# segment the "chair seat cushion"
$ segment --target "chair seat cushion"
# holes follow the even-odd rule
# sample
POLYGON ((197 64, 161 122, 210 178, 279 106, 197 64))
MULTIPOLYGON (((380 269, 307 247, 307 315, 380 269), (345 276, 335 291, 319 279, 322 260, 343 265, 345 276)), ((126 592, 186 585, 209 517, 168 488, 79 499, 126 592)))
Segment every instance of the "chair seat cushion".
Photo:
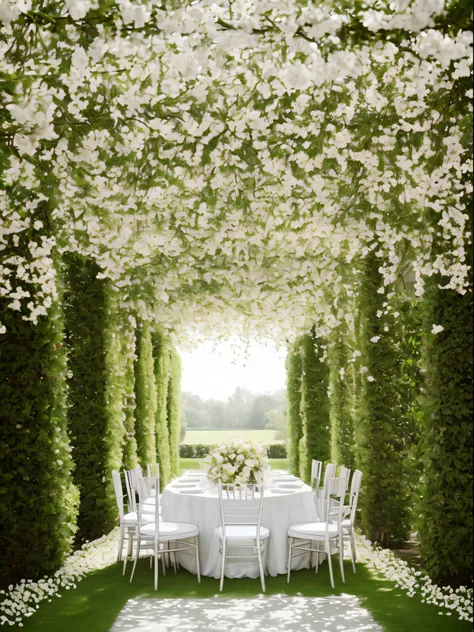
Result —
MULTIPOLYGON (((316 522, 314 523, 296 524, 289 527, 288 536, 298 538, 324 537, 326 534, 326 522, 316 522)), ((332 538, 338 536, 338 529, 336 524, 329 524, 327 530, 329 537, 332 538)))
MULTIPOLYGON (((257 525, 227 525, 225 529, 226 540, 257 540, 257 525)), ((269 537, 270 533, 268 529, 262 526, 260 528, 260 539, 265 539, 269 537)), ((222 541, 223 537, 222 527, 215 529, 218 536, 222 541)))
POLYGON ((342 520, 342 527, 345 528, 351 528, 352 526, 352 521, 349 519, 346 519, 342 520))
MULTIPOLYGON (((170 540, 182 538, 193 537, 199 535, 199 530, 197 526, 193 524, 187 523, 170 522, 160 521, 158 531, 160 540, 170 540)), ((154 537, 156 527, 155 523, 150 523, 141 528, 140 534, 144 536, 154 537)))
MULTIPOLYGON (((129 526, 136 525, 138 520, 137 513, 135 512, 130 512, 126 514, 125 513, 122 523, 127 525, 129 526)), ((151 521, 150 522, 154 520, 154 516, 150 515, 150 516, 146 515, 142 516, 142 520, 147 521, 151 521)))

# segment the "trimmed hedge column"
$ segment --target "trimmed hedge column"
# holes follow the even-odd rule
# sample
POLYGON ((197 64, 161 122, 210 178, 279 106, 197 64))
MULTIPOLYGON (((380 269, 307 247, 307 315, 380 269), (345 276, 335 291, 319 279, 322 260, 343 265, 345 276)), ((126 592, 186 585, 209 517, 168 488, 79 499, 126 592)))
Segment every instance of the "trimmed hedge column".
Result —
POLYGON ((153 337, 154 369, 156 389, 155 429, 156 435, 156 458, 160 465, 160 470, 161 484, 162 488, 169 482, 171 470, 170 465, 170 442, 168 424, 168 409, 167 405, 170 362, 169 344, 161 334, 154 332, 153 337))
POLYGON ((300 441, 303 435, 303 430, 301 412, 301 391, 302 369, 302 362, 301 355, 298 343, 295 343, 288 353, 286 360, 287 386, 288 412, 288 454, 290 470, 293 474, 299 475, 300 470, 299 463, 299 451, 300 441))
POLYGON ((331 446, 331 462, 338 464, 343 464, 353 470, 354 462, 353 412, 354 406, 354 392, 355 380, 353 363, 348 363, 348 357, 347 348, 341 332, 336 332, 328 350, 329 372, 330 408, 331 446))
POLYGON ((472 494, 473 474, 473 394, 472 390, 473 370, 473 331, 472 288, 464 295, 448 290, 439 290, 438 283, 445 285, 437 278, 427 293, 425 304, 424 349, 424 362, 426 370, 426 412, 422 436, 425 467, 420 532, 423 559, 433 580, 454 585, 468 585, 472 580, 473 546, 473 498, 472 494), (440 325, 445 329, 436 335, 432 333, 432 325, 440 325))
POLYGON ((122 354, 124 358, 124 390, 123 394, 124 424, 123 461, 123 465, 124 469, 132 469, 138 465, 137 450, 137 443, 135 435, 135 413, 136 409, 135 388, 135 376, 134 367, 136 360, 136 339, 135 330, 131 328, 126 328, 122 335, 122 354))
POLYGON ((115 423, 114 414, 106 408, 111 401, 111 391, 107 389, 109 370, 113 369, 116 353, 107 356, 107 347, 112 332, 108 328, 107 321, 109 308, 105 281, 96 278, 100 270, 95 262, 73 255, 67 257, 67 284, 64 303, 68 344, 69 394, 70 407, 68 412, 71 441, 73 448, 72 455, 75 463, 74 480, 80 492, 77 543, 95 539, 115 527, 116 505, 107 479, 113 467, 120 466, 120 460, 112 434, 115 423))
POLYGON ((181 429, 181 407, 180 403, 181 371, 181 363, 179 355, 174 348, 170 350, 170 367, 167 394, 167 414, 169 438, 170 465, 171 475, 176 477, 179 473, 179 449, 181 429))
POLYGON ((300 441, 300 473, 303 480, 309 481, 311 474, 311 464, 313 458, 324 462, 329 460, 330 454, 330 427, 328 389, 329 372, 327 364, 323 359, 322 341, 316 335, 314 326, 310 333, 301 338, 302 377, 302 394, 301 407, 303 426, 303 437, 300 441))
POLYGON ((5 301, 0 300, 1 320, 8 330, 0 336, 0 584, 4 585, 25 578, 36 578, 55 572, 69 553, 76 528, 78 493, 72 482, 71 470, 73 466, 67 428, 66 352, 63 343, 63 318, 58 304, 54 303, 45 317, 41 317, 37 325, 22 319, 22 313, 8 309, 5 301))
POLYGON ((362 528, 370 540, 379 542, 385 546, 407 539, 409 528, 409 492, 405 466, 406 450, 406 412, 401 404, 399 393, 401 374, 401 364, 396 342, 397 334, 397 320, 395 316, 377 317, 377 312, 383 311, 384 296, 376 291, 384 284, 379 270, 381 263, 372 252, 366 258, 364 275, 360 286, 358 346, 361 352, 362 370, 354 432, 356 465, 363 473, 364 478, 359 502, 362 528))
POLYGON ((156 463, 155 420, 157 405, 157 397, 154 370, 153 348, 150 327, 145 323, 137 329, 137 359, 135 365, 135 380, 136 414, 135 433, 137 444, 137 452, 139 463, 144 470, 148 464, 156 463))

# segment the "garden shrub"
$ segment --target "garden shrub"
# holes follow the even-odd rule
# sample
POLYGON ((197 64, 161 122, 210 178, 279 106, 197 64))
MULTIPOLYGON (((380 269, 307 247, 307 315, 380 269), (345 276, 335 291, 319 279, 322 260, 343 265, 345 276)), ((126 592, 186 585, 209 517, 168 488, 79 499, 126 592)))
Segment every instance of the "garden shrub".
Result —
POLYGON ((154 369, 157 403, 156 401, 155 420, 156 458, 160 465, 160 470, 161 482, 163 487, 167 484, 170 478, 171 471, 170 462, 170 441, 168 423, 168 390, 170 367, 170 354, 169 341, 161 334, 157 332, 153 332, 152 337, 154 360, 154 369))
POLYGON ((124 432, 123 453, 122 457, 124 469, 128 470, 138 466, 137 449, 137 443, 135 435, 135 411, 136 407, 135 392, 135 378, 134 365, 136 361, 136 338, 134 328, 126 328, 122 335, 122 352, 124 359, 124 390, 123 394, 124 424, 124 432))
POLYGON ((300 459, 299 445, 303 431, 301 413, 301 392, 302 364, 299 346, 296 342, 289 351, 286 360, 287 386, 288 414, 288 454, 290 471, 294 474, 299 474, 299 463, 300 459))
POLYGON ((0 523, 0 583, 2 587, 23 578, 36 578, 55 572, 70 552, 75 531, 78 494, 72 480, 73 465, 67 427, 66 353, 62 313, 56 301, 50 308, 47 317, 41 317, 36 324, 24 320, 22 312, 7 309, 6 300, 0 299, 0 315, 8 330, 0 336, 0 523))
POLYGON ((100 270, 96 263, 76 255, 66 257, 64 308, 68 349, 68 374, 69 396, 68 424, 72 447, 72 457, 75 464, 74 481, 80 491, 77 544, 100 537, 114 526, 113 508, 107 495, 108 488, 105 484, 106 474, 109 470, 107 453, 104 442, 107 431, 108 416, 106 400, 107 374, 106 355, 107 290, 105 282, 97 277, 100 270))
POLYGON ((357 411, 354 427, 356 465, 363 473, 364 478, 359 503, 362 529, 369 539, 387 546, 407 539, 409 531, 409 490, 405 467, 407 451, 406 433, 407 413, 400 398, 401 362, 396 343, 398 333, 396 316, 392 313, 381 316, 385 297, 376 291, 384 284, 379 270, 382 262, 371 252, 365 260, 365 272, 361 282, 359 301, 360 319, 358 345, 361 353, 362 371, 357 411))
POLYGON ((329 411, 331 435, 331 462, 338 464, 343 464, 352 470, 354 466, 354 440, 353 433, 354 389, 355 385, 354 364, 348 362, 349 356, 344 338, 340 331, 336 331, 330 343, 328 350, 329 378, 329 411))
POLYGON ((181 413, 180 396, 181 364, 179 355, 174 348, 170 348, 170 366, 167 393, 167 416, 169 440, 170 466, 171 475, 176 476, 179 472, 179 456, 180 430, 181 413))
POLYGON ((137 454, 139 463, 145 471, 148 464, 156 463, 155 419, 157 407, 157 396, 155 380, 153 350, 150 327, 146 322, 137 327, 137 356, 135 364, 135 392, 136 402, 135 433, 137 444, 137 454))
POLYGON ((302 393, 301 406, 303 426, 304 450, 299 456, 304 458, 300 465, 302 480, 309 481, 311 474, 312 459, 316 459, 324 462, 328 460, 330 455, 330 429, 328 387, 329 373, 328 366, 323 358, 324 352, 322 341, 316 334, 314 326, 310 333, 301 338, 302 380, 302 393))
POLYGON ((472 290, 462 295, 457 292, 439 289, 437 278, 426 295, 423 348, 424 364, 426 371, 425 415, 422 431, 422 441, 424 469, 420 532, 422 557, 431 576, 436 582, 470 585, 472 579, 473 547, 473 488, 473 431, 472 418, 473 342, 472 319, 472 290), (444 330, 436 334, 432 332, 433 325, 443 326, 444 330))

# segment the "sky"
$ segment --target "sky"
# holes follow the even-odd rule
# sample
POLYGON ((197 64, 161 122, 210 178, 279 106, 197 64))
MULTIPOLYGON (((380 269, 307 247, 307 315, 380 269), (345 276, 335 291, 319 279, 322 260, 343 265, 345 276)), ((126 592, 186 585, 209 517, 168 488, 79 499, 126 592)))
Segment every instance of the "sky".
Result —
POLYGON ((227 342, 203 342, 194 351, 180 351, 182 366, 182 390, 198 395, 203 399, 211 398, 224 401, 234 392, 236 387, 241 386, 257 394, 271 393, 284 388, 286 379, 285 364, 286 350, 281 349, 277 351, 273 344, 251 343, 245 349, 237 348, 234 344, 227 342))

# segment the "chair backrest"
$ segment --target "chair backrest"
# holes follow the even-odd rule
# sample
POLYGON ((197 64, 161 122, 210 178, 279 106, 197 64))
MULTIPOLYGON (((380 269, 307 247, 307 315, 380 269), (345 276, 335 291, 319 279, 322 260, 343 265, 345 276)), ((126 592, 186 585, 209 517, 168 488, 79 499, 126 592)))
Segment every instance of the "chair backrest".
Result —
POLYGON ((257 525, 257 539, 260 535, 261 518, 263 509, 264 491, 262 484, 248 485, 223 484, 220 480, 218 486, 221 522, 225 538, 225 527, 231 525, 257 525))
POLYGON ((319 490, 321 478, 323 462, 319 461, 313 459, 311 469, 311 488, 316 491, 319 490))
POLYGON ((144 477, 140 466, 138 466, 130 470, 125 471, 125 477, 128 499, 129 511, 137 511, 137 505, 136 498, 138 491, 138 480, 144 477))
POLYGON ((336 464, 328 463, 325 469, 323 483, 323 487, 325 487, 327 483, 328 480, 335 478, 336 474, 336 464))
POLYGON ((350 519, 353 525, 354 523, 358 500, 361 484, 362 476, 362 472, 359 470, 355 470, 352 477, 352 481, 351 486, 349 499, 350 513, 350 519))
POLYGON ((160 475, 159 467, 159 463, 150 463, 148 464, 147 465, 147 477, 156 477, 160 475))
POLYGON ((341 465, 340 471, 338 477, 341 479, 345 480, 346 487, 344 490, 344 494, 348 492, 347 491, 349 485, 351 473, 351 469, 350 469, 343 465, 342 467, 341 465))
POLYGON ((150 524, 150 515, 149 508, 153 507, 154 511, 155 535, 155 540, 157 540, 159 536, 159 528, 160 498, 159 496, 160 480, 159 476, 155 477, 142 477, 138 479, 138 526, 139 530, 144 524, 150 524), (148 511, 145 513, 145 503, 148 507, 148 511), (152 490, 156 490, 156 494, 152 494, 152 490))
POLYGON ((344 499, 349 480, 347 476, 344 478, 340 477, 327 479, 325 487, 325 495, 324 499, 325 505, 325 515, 326 529, 328 530, 329 523, 336 524, 340 530, 344 514, 344 499))
POLYGON ((113 470, 112 473, 113 484, 120 518, 122 520, 124 516, 124 497, 123 489, 120 472, 116 470, 113 470))

